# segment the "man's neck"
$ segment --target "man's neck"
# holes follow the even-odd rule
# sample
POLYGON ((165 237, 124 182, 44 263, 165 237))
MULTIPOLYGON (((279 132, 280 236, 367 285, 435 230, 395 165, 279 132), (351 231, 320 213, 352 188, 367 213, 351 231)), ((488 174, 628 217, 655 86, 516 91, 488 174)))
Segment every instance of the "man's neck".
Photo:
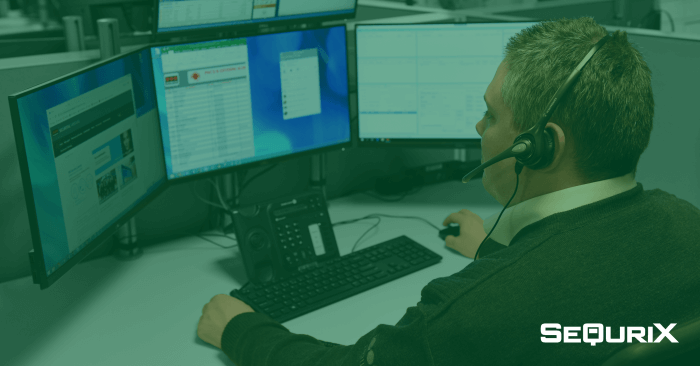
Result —
POLYGON ((516 195, 511 203, 510 208, 521 202, 550 193, 577 186, 589 183, 580 178, 578 174, 572 172, 568 173, 562 172, 548 174, 530 170, 528 168, 524 168, 520 176, 520 183, 516 195))

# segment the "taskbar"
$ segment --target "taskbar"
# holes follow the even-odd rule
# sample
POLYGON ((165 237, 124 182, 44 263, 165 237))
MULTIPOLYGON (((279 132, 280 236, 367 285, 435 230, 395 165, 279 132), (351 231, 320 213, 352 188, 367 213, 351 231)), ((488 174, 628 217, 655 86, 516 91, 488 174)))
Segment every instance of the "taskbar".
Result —
POLYGON ((169 169, 168 170, 168 179, 171 180, 190 176, 200 174, 249 163, 259 162, 260 161, 303 152, 307 151, 331 146, 348 142, 350 140, 346 139, 328 144, 310 147, 306 149, 291 152, 286 151, 277 153, 258 158, 251 158, 228 161, 193 169, 185 170, 176 173, 169 169))

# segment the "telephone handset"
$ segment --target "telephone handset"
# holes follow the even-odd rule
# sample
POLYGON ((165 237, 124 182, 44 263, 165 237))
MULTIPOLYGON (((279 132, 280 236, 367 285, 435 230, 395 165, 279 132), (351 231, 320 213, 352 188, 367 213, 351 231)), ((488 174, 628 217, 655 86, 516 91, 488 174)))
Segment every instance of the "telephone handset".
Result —
POLYGON ((320 263, 339 257, 339 252, 325 201, 321 192, 310 191, 304 193, 268 201, 242 208, 234 213, 234 224, 236 236, 249 281, 255 284, 260 284, 292 276, 316 266, 320 263))

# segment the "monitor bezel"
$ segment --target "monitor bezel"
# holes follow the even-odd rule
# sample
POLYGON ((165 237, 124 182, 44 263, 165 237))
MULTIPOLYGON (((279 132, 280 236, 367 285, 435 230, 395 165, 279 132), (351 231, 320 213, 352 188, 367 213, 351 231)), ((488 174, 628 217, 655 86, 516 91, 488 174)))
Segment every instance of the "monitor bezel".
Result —
MULTIPOLYGON (((109 226, 100 234, 75 255, 69 259, 52 273, 47 276, 43 249, 35 203, 31 178, 29 172, 26 150, 19 112, 18 99, 33 93, 118 60, 146 50, 150 46, 144 46, 126 53, 122 53, 54 79, 17 93, 8 96, 11 118, 13 127, 18 158, 29 222, 30 232, 33 245, 33 253, 30 251, 30 264, 34 283, 39 284, 42 290, 48 288, 73 267, 78 264, 115 233, 123 225, 168 188, 169 184, 167 177, 158 188, 145 197, 135 206, 122 215, 116 222, 109 226)), ((162 135, 159 141, 162 145, 162 135)), ((148 59, 150 63, 150 49, 148 59)), ((166 175, 165 169, 162 174, 166 175)))
POLYGON ((357 140, 357 147, 362 148, 368 147, 372 148, 383 147, 408 148, 425 148, 448 149, 481 148, 481 138, 457 139, 403 139, 399 138, 379 139, 381 141, 363 141, 360 137, 359 75, 359 68, 357 62, 357 52, 358 40, 357 33, 359 28, 374 27, 397 26, 423 26, 448 25, 490 24, 529 23, 536 23, 539 21, 522 21, 471 22, 452 22, 448 23, 442 22, 414 23, 400 23, 356 24, 354 32, 355 37, 355 79, 357 103, 357 120, 356 135, 352 137, 357 140))
MULTIPOLYGON (((348 106, 348 126, 349 132, 348 141, 313 149, 293 153, 271 158, 264 159, 239 165, 232 166, 210 171, 174 178, 166 177, 169 183, 174 184, 186 183, 204 178, 212 178, 219 175, 234 173, 254 168, 276 164, 301 157, 319 154, 337 150, 344 150, 352 147, 353 139, 352 119, 351 112, 352 107, 351 102, 349 62, 347 24, 341 24, 339 25, 319 26, 302 29, 286 30, 261 34, 236 37, 228 37, 224 38, 214 37, 205 39, 188 41, 168 42, 152 43, 149 47, 159 47, 199 42, 204 42, 228 39, 235 39, 301 31, 312 31, 322 29, 329 29, 338 27, 342 27, 344 33, 346 46, 346 73, 348 93, 347 92, 348 106)), ((156 75, 153 72, 154 84, 156 75)), ((161 128, 161 139, 163 133, 161 128)))
POLYGON ((355 0, 355 4, 352 13, 348 13, 322 16, 311 16, 291 19, 263 21, 243 24, 228 25, 212 27, 206 27, 191 29, 172 31, 158 31, 159 5, 160 1, 154 0, 152 14, 153 12, 153 22, 151 30, 152 38, 155 42, 162 41, 168 39, 184 37, 202 38, 211 37, 219 33, 240 32, 248 33, 249 32, 266 34, 270 34, 275 32, 260 32, 261 29, 267 29, 277 27, 281 27, 304 24, 319 24, 323 22, 355 19, 359 0, 355 0))

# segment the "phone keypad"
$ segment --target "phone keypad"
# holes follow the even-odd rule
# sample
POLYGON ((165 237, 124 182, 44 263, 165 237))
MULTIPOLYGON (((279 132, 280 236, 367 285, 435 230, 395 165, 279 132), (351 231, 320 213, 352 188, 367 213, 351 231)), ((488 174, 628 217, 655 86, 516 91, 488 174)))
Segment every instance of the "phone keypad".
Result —
POLYGON ((294 222, 280 227, 278 233, 279 240, 282 253, 281 253, 286 265, 290 268, 295 268, 306 263, 311 261, 314 257, 313 253, 309 248, 305 248, 300 227, 298 223, 294 222))

